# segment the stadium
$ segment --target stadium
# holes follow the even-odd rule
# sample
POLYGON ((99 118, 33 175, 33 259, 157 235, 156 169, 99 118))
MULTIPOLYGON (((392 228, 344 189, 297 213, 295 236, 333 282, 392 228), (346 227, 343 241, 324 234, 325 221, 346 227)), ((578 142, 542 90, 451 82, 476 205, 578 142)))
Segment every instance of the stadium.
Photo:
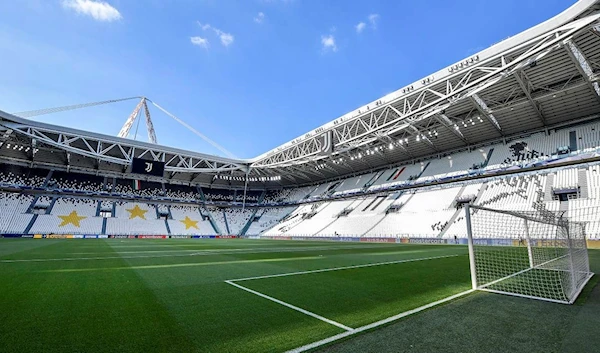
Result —
POLYGON ((253 159, 222 157, 158 144, 150 111, 168 115, 223 152, 227 151, 147 97, 134 97, 15 113, 0 111, 0 317, 0 352, 308 352, 600 352, 600 288, 593 273, 600 270, 600 0, 581 0, 554 17, 333 120, 253 159), (133 109, 117 137, 41 122, 33 117, 128 101, 133 109), (127 138, 142 125, 147 127, 148 143, 127 138))

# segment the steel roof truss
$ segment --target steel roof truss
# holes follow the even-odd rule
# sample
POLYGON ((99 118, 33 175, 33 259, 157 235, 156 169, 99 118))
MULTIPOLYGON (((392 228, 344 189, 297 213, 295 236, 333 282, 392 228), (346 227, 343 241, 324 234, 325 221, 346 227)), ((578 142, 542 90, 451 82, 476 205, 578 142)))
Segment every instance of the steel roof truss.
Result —
MULTIPOLYGON (((26 136, 32 140, 32 145, 37 145, 40 143, 62 149, 68 153, 72 153, 92 158, 99 161, 103 161, 123 165, 129 165, 135 153, 135 147, 118 143, 108 142, 88 137, 73 135, 39 128, 22 124, 10 122, 1 122, 5 128, 13 130, 21 136, 26 136), (83 142, 80 146, 74 146, 73 143, 79 140, 83 142), (109 152, 118 150, 117 155, 110 155, 109 152)), ((216 162, 190 156, 175 154, 166 164, 165 168, 167 171, 182 172, 212 172, 233 171, 240 170, 241 166, 236 164, 216 162), (178 158, 187 161, 182 165, 172 166, 171 163, 178 158), (207 163, 208 168, 197 168, 203 163, 207 163)), ((145 149, 140 149, 140 158, 149 154, 154 161, 166 161, 166 152, 147 148, 145 149)))
POLYGON ((446 78, 445 84, 441 81, 428 86, 408 93, 394 100, 378 106, 375 111, 365 111, 353 117, 341 120, 328 129, 322 130, 317 134, 307 134, 307 138, 298 138, 288 145, 283 146, 253 163, 251 167, 275 167, 293 163, 297 164, 316 159, 322 159, 327 156, 319 156, 320 142, 323 132, 334 131, 334 145, 337 150, 343 150, 349 145, 358 146, 374 141, 376 133, 392 133, 406 128, 406 122, 411 123, 438 114, 457 102, 470 97, 479 109, 499 132, 503 133, 502 128, 483 100, 478 97, 477 93, 522 69, 558 48, 560 43, 571 38, 580 31, 585 29, 600 18, 600 15, 596 14, 575 21, 553 30, 546 34, 519 45, 502 54, 477 63, 472 69, 459 71, 446 78), (379 117, 396 115, 395 119, 388 119, 384 122, 372 118, 379 112, 379 117), (391 109, 396 114, 384 114, 386 109, 391 109), (511 54, 515 56, 513 60, 506 60, 511 54), (358 126, 366 130, 361 131, 358 126))

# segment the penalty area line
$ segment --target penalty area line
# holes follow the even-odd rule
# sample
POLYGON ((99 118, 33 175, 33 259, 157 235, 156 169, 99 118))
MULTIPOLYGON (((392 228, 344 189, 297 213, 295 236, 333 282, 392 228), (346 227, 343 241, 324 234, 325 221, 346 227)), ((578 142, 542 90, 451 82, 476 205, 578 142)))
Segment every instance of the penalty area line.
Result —
POLYGON ((396 315, 355 329, 318 341, 288 351, 285 353, 299 353, 314 349, 316 348, 356 334, 365 331, 387 324, 405 317, 433 307, 469 294, 474 292, 475 290, 471 289, 466 291, 465 291, 419 307, 396 315))
POLYGON ((314 313, 285 302, 248 288, 240 285, 228 280, 225 281, 225 282, 240 289, 274 302, 299 312, 340 328, 349 332, 353 331, 354 329, 332 320, 326 318, 314 313))

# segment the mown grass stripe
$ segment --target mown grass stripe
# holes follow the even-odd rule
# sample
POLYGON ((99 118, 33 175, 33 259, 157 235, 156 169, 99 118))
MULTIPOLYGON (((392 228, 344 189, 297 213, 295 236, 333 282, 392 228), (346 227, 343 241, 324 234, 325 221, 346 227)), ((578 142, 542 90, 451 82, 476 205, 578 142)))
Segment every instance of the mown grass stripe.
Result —
MULTIPOLYGON (((247 254, 270 253, 280 253, 289 252, 287 253, 299 252, 326 251, 364 249, 370 249, 369 247, 361 248, 356 247, 352 248, 342 248, 331 247, 327 248, 288 248, 274 249, 266 248, 234 249, 203 250, 205 249, 191 250, 182 249, 178 250, 167 250, 163 252, 187 252, 183 254, 146 255, 132 256, 108 256, 86 257, 60 258, 47 258, 25 259, 10 259, 0 260, 0 263, 36 262, 66 261, 89 260, 126 259, 153 258, 175 257, 196 256, 228 255, 247 254)), ((126 252, 115 251, 116 254, 121 254, 126 252)), ((146 251, 138 251, 134 253, 143 253, 146 251)), ((410 252, 425 252, 420 250, 410 252)))
POLYGON ((91 268, 62 269, 39 271, 40 272, 84 272, 105 271, 120 270, 143 269, 158 269, 167 268, 188 267, 205 266, 224 265, 248 263, 257 263, 280 262, 288 261, 311 260, 324 259, 324 257, 316 256, 309 257, 283 258, 264 259, 246 260, 221 261, 215 262, 189 263, 172 264, 152 265, 145 265, 121 267, 91 268))
POLYGON ((411 262, 431 260, 445 258, 461 256, 466 256, 464 255, 457 254, 455 255, 448 255, 431 257, 412 259, 408 259, 393 261, 366 264, 340 267, 323 269, 304 271, 285 273, 280 274, 259 276, 228 280, 226 281, 233 282, 245 281, 261 279, 280 277, 299 275, 326 272, 360 268, 378 266, 411 262))

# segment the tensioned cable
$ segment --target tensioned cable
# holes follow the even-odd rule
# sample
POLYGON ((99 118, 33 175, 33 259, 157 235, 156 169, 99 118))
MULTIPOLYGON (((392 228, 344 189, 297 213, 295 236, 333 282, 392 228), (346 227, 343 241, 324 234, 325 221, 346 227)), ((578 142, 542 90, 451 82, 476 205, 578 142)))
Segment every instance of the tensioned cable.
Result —
POLYGON ((169 112, 160 106, 156 103, 149 99, 146 101, 150 101, 153 105, 159 109, 164 113, 195 134, 211 145, 227 155, 227 156, 231 158, 238 159, 236 156, 223 147, 195 129, 186 123, 169 112))
MULTIPOLYGON (((139 96, 117 99, 88 103, 66 106, 27 111, 19 112, 13 114, 20 117, 26 118, 49 114, 53 113, 66 111, 107 104, 142 98, 144 98, 139 96)), ((217 149, 231 158, 238 159, 235 155, 217 143, 195 129, 151 100, 146 98, 147 101, 151 102, 154 106, 186 128, 217 149)))
POLYGON ((73 110, 100 105, 119 102, 124 101, 143 98, 136 95, 136 97, 131 97, 104 101, 88 103, 67 106, 48 108, 36 110, 19 112, 12 114, 20 117, 27 118, 59 112, 73 110))

